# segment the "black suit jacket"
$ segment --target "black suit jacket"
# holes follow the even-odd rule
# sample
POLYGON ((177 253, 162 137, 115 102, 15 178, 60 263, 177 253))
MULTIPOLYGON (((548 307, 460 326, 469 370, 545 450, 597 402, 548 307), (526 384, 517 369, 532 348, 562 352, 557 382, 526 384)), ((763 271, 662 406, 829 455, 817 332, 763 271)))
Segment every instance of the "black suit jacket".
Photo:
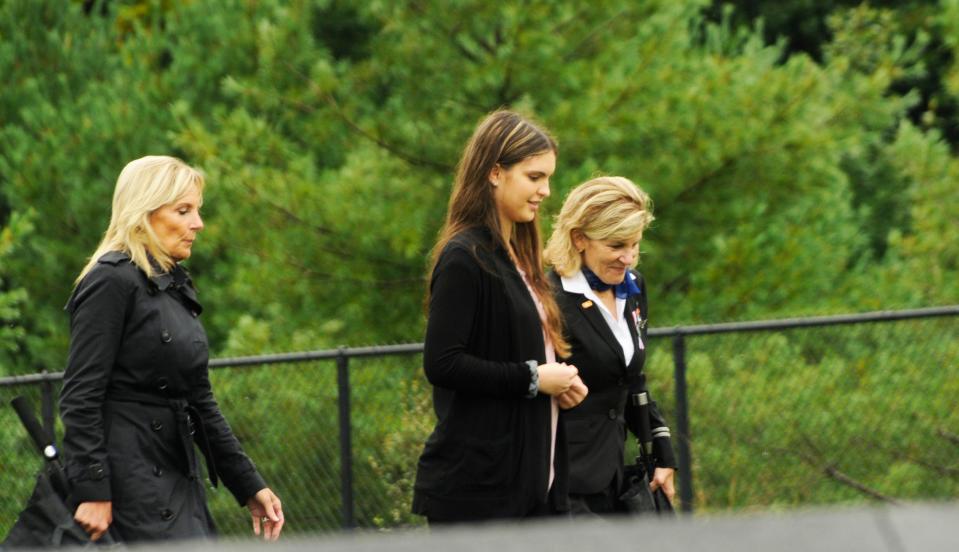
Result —
MULTIPOLYGON (((424 352, 424 371, 433 388, 433 399, 437 422, 418 462, 412 511, 438 521, 464 521, 523 516, 547 500, 551 446, 550 397, 543 395, 527 399, 531 376, 526 360, 545 361, 545 349, 540 318, 527 287, 503 248, 498 247, 487 230, 477 229, 462 232, 445 247, 432 274, 429 309, 424 352)), ((557 430, 553 508, 567 510, 565 436, 561 419, 557 430)))
MULTIPOLYGON (((570 356, 564 360, 578 368, 581 377, 589 390, 588 396, 580 405, 564 412, 568 439, 569 471, 569 492, 573 494, 592 494, 602 491, 614 482, 619 486, 623 470, 627 426, 635 436, 639 432, 638 409, 627 402, 629 395, 647 391, 643 367, 645 360, 645 349, 639 349, 638 336, 646 343, 647 295, 644 279, 634 272, 642 294, 627 299, 624 312, 633 341, 635 351, 630 363, 626 364, 622 348, 603 317, 599 306, 582 294, 564 291, 558 273, 549 274, 562 312, 571 349, 570 356), (633 322, 634 311, 640 320, 640 328, 633 322)), ((650 402, 650 423, 654 436, 654 451, 658 466, 675 467, 675 461, 666 424, 655 403, 650 402)))

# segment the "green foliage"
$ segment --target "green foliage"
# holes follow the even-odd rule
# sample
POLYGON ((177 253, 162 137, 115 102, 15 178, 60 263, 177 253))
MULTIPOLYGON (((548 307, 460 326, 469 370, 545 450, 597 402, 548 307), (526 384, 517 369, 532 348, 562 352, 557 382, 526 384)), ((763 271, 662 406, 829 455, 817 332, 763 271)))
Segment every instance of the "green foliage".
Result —
POLYGON ((943 428, 955 428, 959 421, 947 406, 957 382, 955 321, 948 320, 793 331, 780 334, 690 338, 690 375, 696 503, 706 509, 753 508, 802 504, 856 503, 866 495, 857 485, 879 494, 904 500, 954 499, 959 491, 959 472, 955 463, 954 446, 944 438, 943 428), (922 347, 914 344, 924 336, 952 335, 952 339, 922 339, 922 347))
MULTIPOLYGON (((105 2, 86 12, 80 2, 0 1, 0 222, 0 375, 62 369, 69 334, 63 308, 73 281, 107 225, 113 183, 125 162, 145 154, 172 153, 204 169, 208 180, 204 211, 207 225, 188 264, 200 288, 204 320, 216 357, 421 340, 423 328, 422 302, 428 254, 443 219, 456 158, 478 119, 501 105, 523 110, 544 123, 559 139, 561 153, 543 226, 570 188, 597 173, 622 174, 640 183, 655 199, 657 219, 644 238, 641 269, 649 282, 653 326, 959 303, 959 164, 950 148, 949 103, 959 101, 959 1, 942 0, 937 11, 919 3, 795 2, 779 13, 781 3, 741 2, 731 12, 704 0, 604 0, 587 4, 542 0, 519 7, 471 0, 411 2, 278 1, 105 2), (791 29, 798 15, 816 12, 810 29, 791 29), (798 46, 793 31, 814 37, 815 49, 798 46)), ((930 417, 899 462, 883 454, 856 456, 864 438, 892 438, 904 425, 879 430, 875 418, 852 422, 854 410, 903 385, 909 391, 896 411, 948 411, 955 373, 922 381, 921 363, 888 356, 884 351, 923 348, 898 335, 875 338, 849 331, 829 340, 790 334, 737 346, 704 343, 690 361, 698 499, 710 509, 850 501, 862 495, 817 473, 809 459, 795 453, 810 438, 840 422, 846 425, 821 447, 853 455, 839 465, 887 493, 913 498, 955 495, 953 483, 939 489, 913 480, 925 464, 948 465, 930 417), (847 407, 800 419, 776 414, 837 392, 851 401, 847 407), (745 428, 742 448, 726 446, 729 428, 745 428), (817 483, 794 486, 801 475, 817 483)), ((307 448, 336 433, 334 384, 327 365, 218 373, 217 393, 248 449, 306 530, 336 527, 339 457, 331 444, 302 458, 275 452, 290 442, 307 448)), ((386 502, 357 507, 369 527, 418 523, 407 511, 413 464, 432 421, 426 383, 416 376, 414 365, 371 361, 354 376, 357 485, 386 502)), ((670 358, 663 351, 649 361, 654 391, 671 416, 670 358)), ((212 506, 230 534, 246 531, 227 492, 212 492, 212 506)), ((958 364, 946 340, 929 348, 945 369, 958 364)), ((942 431, 957 432, 957 419, 941 419, 942 431)), ((954 324, 934 329, 955 338, 954 324)))

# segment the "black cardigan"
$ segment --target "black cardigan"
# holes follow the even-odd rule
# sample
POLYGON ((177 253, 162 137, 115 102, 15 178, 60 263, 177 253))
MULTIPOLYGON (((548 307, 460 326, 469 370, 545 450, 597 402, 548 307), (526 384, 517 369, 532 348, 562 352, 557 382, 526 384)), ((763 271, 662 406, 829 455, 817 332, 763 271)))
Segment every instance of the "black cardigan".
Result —
MULTIPOLYGON (((525 283, 504 250, 486 229, 470 229, 456 236, 442 251, 432 275, 423 369, 432 386, 437 425, 426 443, 418 464, 412 511, 438 521, 463 521, 524 516, 547 501, 551 439, 549 397, 541 394, 531 399, 526 397, 531 380, 527 360, 545 361, 545 348, 539 315, 525 283)), ((568 510, 566 484, 566 439, 561 415, 557 431, 554 481, 551 494, 555 510, 568 510)))

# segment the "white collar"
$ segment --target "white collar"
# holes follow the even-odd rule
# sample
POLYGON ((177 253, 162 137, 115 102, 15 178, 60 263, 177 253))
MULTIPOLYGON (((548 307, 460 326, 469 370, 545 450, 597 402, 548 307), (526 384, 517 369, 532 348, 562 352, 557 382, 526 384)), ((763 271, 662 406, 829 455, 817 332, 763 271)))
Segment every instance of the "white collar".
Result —
POLYGON ((561 276, 561 280, 564 291, 585 295, 589 292, 592 291, 584 275, 580 269, 571 276, 561 276))
MULTIPOLYGON (((570 277, 561 276, 561 280, 564 291, 572 293, 580 294, 596 303, 603 312, 606 317, 615 322, 610 322, 610 324, 616 324, 623 323, 624 319, 623 315, 613 317, 606 305, 589 285, 582 271, 578 271, 570 277)), ((614 295, 615 301, 615 309, 622 314, 627 299, 622 299, 614 295)), ((633 273, 628 273, 635 278, 632 274, 633 273)))

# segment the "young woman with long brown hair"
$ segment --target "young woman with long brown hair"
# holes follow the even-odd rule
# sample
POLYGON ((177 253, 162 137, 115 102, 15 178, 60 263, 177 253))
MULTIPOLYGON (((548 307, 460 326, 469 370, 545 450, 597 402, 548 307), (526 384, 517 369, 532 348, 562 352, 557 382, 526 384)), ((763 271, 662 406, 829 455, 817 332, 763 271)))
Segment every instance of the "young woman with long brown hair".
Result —
POLYGON ((412 511, 425 516, 431 524, 547 515, 567 511, 566 442, 558 405, 568 408, 582 401, 587 391, 573 366, 555 362, 556 354, 567 354, 560 315, 541 264, 542 248, 537 215, 541 202, 549 196, 549 182, 556 165, 556 142, 542 129, 514 112, 502 110, 490 114, 476 129, 459 162, 446 221, 433 254, 423 368, 432 386, 437 423, 419 459, 412 511))

